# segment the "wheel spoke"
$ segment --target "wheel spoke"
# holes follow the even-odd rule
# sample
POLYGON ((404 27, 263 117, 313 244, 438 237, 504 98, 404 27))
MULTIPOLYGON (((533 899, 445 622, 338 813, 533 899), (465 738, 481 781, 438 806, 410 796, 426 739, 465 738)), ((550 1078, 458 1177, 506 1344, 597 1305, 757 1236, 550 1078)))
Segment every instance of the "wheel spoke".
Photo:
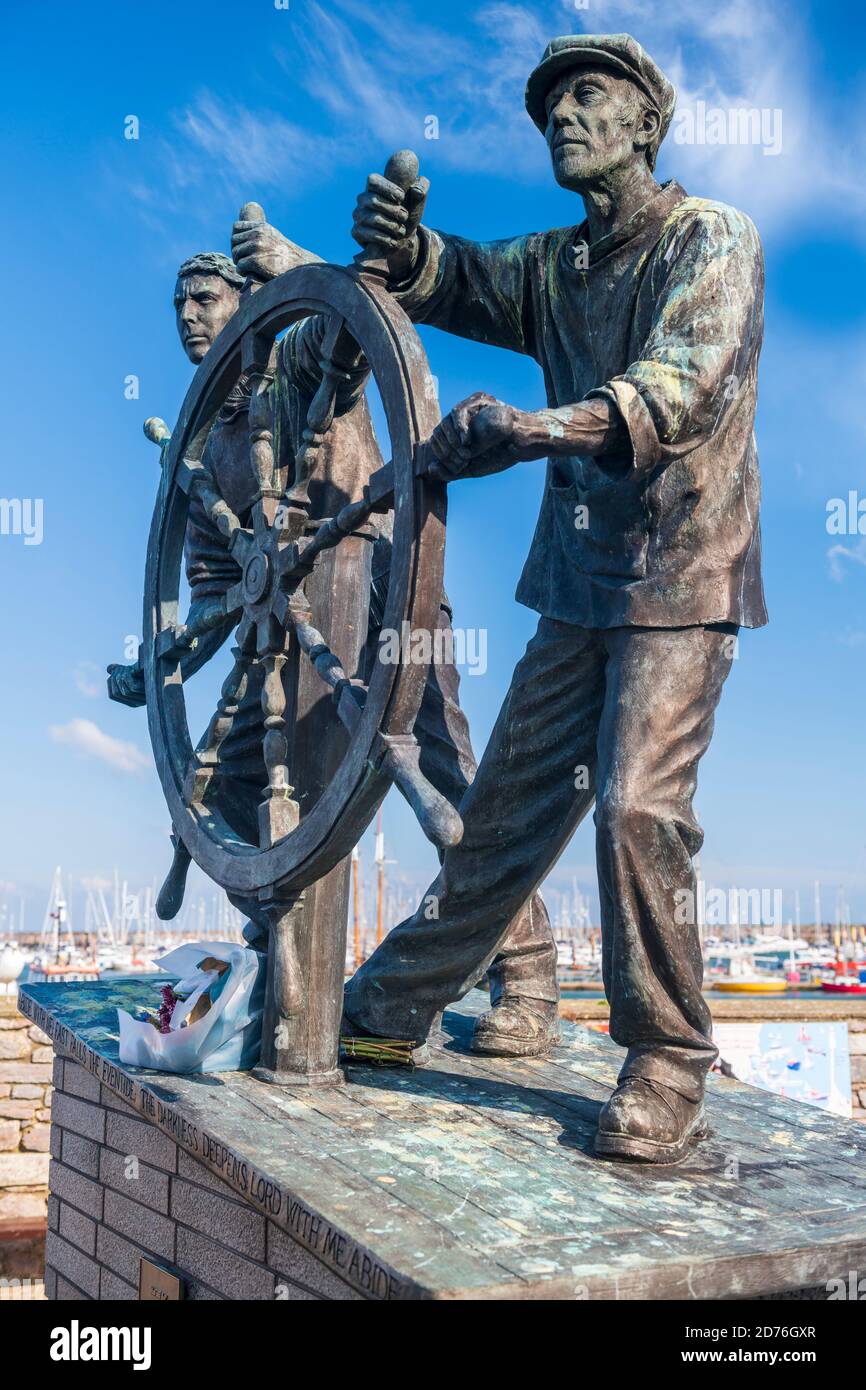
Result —
POLYGON ((246 692, 252 656, 239 645, 232 648, 234 664, 221 689, 221 694, 216 710, 195 750, 195 762, 189 772, 184 790, 187 804, 202 803, 218 764, 220 747, 231 730, 241 702, 246 692))
POLYGON ((226 592, 225 600, 228 611, 235 611, 243 607, 244 599, 243 581, 239 581, 226 592))
POLYGON ((326 520, 308 540, 302 540, 283 551, 279 562, 281 571, 286 577, 302 575, 311 571, 318 555, 335 546, 348 535, 356 532, 367 523, 373 508, 366 497, 345 506, 334 516, 326 520))
POLYGON ((289 657, 286 653, 272 653, 264 658, 265 675, 262 693, 262 704, 265 732, 263 742, 263 755, 268 776, 268 784, 264 799, 258 809, 260 849, 269 849, 296 828, 300 819, 299 803, 292 798, 293 789, 289 781, 288 759, 289 745, 286 733, 286 693, 283 682, 283 669, 289 657))
POLYGON ((393 502, 393 466, 388 464, 371 476, 361 498, 344 506, 335 516, 326 519, 312 536, 285 547, 278 553, 277 564, 280 574, 287 579, 301 577, 311 571, 318 554, 337 545, 347 536, 356 533, 367 523, 372 514, 389 510, 393 502))
POLYGON ((256 628, 254 622, 245 614, 239 623, 236 633, 236 642, 244 654, 251 657, 255 655, 255 644, 256 628))
POLYGON ((223 536, 231 542, 233 535, 241 529, 240 521, 228 504, 223 498, 209 469, 199 462, 185 458, 178 469, 177 476, 178 485, 191 497, 195 496, 201 501, 210 520, 223 536))
POLYGON ((322 635, 312 624, 309 609, 287 603, 287 619, 292 625, 300 648, 307 656, 321 678, 331 689, 339 717, 349 731, 353 732, 356 727, 368 693, 367 686, 359 680, 349 678, 336 655, 330 648, 322 635))
POLYGON ((251 552, 255 547, 255 538, 253 532, 245 528, 241 528, 233 533, 230 539, 228 548, 231 555, 241 568, 251 552))
POLYGON ((252 509, 253 528, 255 540, 260 543, 266 540, 271 534, 278 506, 278 498, 271 492, 269 495, 259 497, 253 504, 252 509))
POLYGON ((257 493, 252 508, 253 526, 256 539, 260 542, 271 531, 282 491, 279 469, 275 463, 273 421, 273 402, 271 396, 276 350, 274 350, 266 367, 249 375, 251 390, 248 420, 250 464, 257 493))
POLYGON ((256 625, 256 648, 258 656, 262 659, 273 654, 285 654, 289 640, 289 636, 284 630, 284 626, 272 610, 264 617, 257 620, 256 625))

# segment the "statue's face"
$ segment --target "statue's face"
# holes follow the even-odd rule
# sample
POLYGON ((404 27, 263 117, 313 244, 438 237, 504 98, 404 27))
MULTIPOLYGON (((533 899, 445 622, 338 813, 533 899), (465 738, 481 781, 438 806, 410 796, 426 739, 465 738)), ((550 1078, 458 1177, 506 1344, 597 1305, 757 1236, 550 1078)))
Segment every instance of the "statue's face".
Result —
POLYGON ((193 365, 200 363, 225 325, 237 310, 239 302, 239 292, 218 275, 193 274, 177 280, 174 298, 177 328, 184 351, 193 365))
POLYGON ((550 149, 555 177, 562 186, 580 193, 601 176, 625 164, 645 160, 644 148, 635 149, 634 141, 645 120, 653 121, 652 113, 644 114, 644 106, 633 84, 601 67, 578 66, 565 72, 545 98, 548 122, 545 134, 550 149))

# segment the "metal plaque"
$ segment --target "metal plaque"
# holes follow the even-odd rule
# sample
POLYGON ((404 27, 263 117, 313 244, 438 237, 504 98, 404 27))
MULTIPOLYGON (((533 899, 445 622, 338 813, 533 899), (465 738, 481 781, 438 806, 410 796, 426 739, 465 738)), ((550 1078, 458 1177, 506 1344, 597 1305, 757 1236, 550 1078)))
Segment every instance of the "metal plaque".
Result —
POLYGON ((180 1278, 169 1270, 142 1257, 140 1263, 139 1292, 139 1301, 179 1301, 182 1297, 182 1286, 180 1278))

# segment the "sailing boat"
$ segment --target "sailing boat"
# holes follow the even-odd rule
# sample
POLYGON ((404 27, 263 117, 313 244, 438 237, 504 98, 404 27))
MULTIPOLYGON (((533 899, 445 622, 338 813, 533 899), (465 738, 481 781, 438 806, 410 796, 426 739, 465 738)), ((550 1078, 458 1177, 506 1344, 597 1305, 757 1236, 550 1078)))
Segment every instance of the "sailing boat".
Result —
POLYGON ((57 866, 54 872, 44 919, 38 954, 27 970, 29 981, 63 983, 71 981, 97 981, 100 976, 100 969, 94 957, 87 957, 76 945, 71 921, 68 910, 68 900, 64 888, 61 868, 57 866))
MULTIPOLYGON (((866 995, 866 962, 863 958, 866 954, 866 928, 853 926, 840 915, 837 909, 837 923, 834 939, 836 958, 833 968, 834 976, 823 981, 821 987, 824 992, 843 995, 866 995), (847 944, 843 939, 843 928, 847 925, 851 941, 847 944)), ((847 902, 845 908, 847 914, 847 902)))
POLYGON ((712 977, 712 988, 721 993, 773 994, 784 992, 788 987, 788 980, 759 972, 756 967, 755 947, 741 942, 738 902, 735 897, 731 904, 732 911, 731 924, 734 930, 734 944, 712 947, 706 942, 708 975, 712 977))
POLYGON ((709 982, 713 990, 723 993, 772 994, 785 992, 789 988, 787 979, 759 972, 756 968, 754 947, 738 944, 730 946, 708 948, 708 968, 709 982), (720 973, 714 974, 715 969, 720 973))

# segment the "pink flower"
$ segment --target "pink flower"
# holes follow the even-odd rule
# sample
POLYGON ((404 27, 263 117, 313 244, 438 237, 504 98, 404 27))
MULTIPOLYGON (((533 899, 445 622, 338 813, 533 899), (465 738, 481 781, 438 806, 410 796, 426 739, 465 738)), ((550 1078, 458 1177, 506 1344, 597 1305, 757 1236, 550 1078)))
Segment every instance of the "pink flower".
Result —
POLYGON ((162 1003, 159 1010, 159 1029, 162 1034, 169 1034, 170 1030, 170 1022, 177 1000, 171 987, 167 985, 161 988, 162 1003))

